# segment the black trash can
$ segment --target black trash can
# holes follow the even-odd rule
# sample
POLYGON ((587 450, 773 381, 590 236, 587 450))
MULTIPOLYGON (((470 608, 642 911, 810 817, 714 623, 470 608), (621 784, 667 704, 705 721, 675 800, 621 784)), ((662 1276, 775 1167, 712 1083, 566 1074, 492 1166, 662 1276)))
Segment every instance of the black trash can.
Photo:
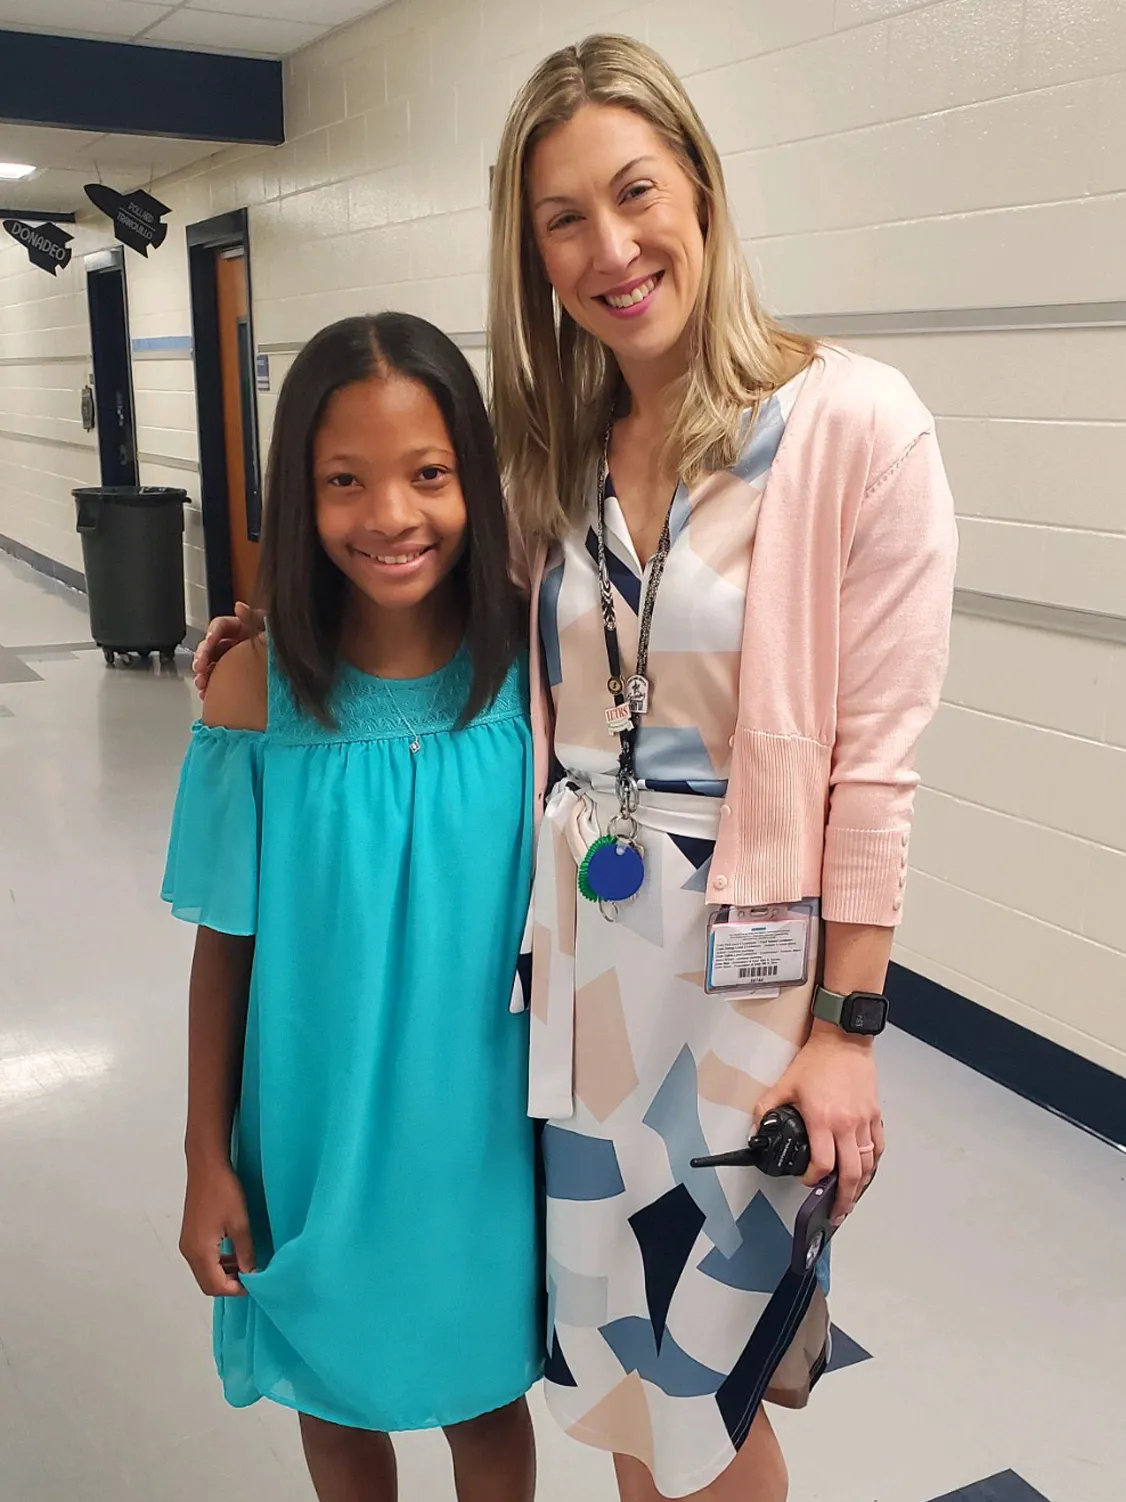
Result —
POLYGON ((186 634, 183 546, 183 507, 188 498, 185 490, 160 487, 91 487, 74 490, 78 531, 82 540, 92 636, 112 665, 116 654, 159 654, 169 662, 186 634))

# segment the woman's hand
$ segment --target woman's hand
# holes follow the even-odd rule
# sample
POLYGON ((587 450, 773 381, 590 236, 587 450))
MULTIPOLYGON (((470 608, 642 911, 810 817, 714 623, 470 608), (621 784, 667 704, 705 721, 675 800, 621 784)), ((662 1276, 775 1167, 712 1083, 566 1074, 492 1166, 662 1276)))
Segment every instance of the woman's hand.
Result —
POLYGON ((201 697, 205 695, 212 671, 223 655, 232 647, 245 640, 253 639, 263 631, 265 624, 265 615, 242 602, 237 602, 234 616, 214 618, 211 622, 205 637, 193 657, 193 672, 195 676, 195 685, 201 697))
POLYGON ((242 1297, 246 1292, 237 1274, 255 1272, 255 1255, 244 1192, 240 1181, 230 1164, 217 1163, 213 1166, 190 1168, 179 1248, 204 1294, 213 1297, 242 1297), (229 1239, 234 1248, 234 1258, 221 1254, 220 1243, 229 1239))
POLYGON ((798 1108, 809 1133, 811 1164, 804 1182, 813 1187, 836 1169, 839 1177, 839 1190, 833 1213, 837 1226, 849 1214, 873 1178, 885 1146, 872 1039, 849 1036, 830 1023, 815 1021, 810 1037, 779 1082, 761 1098, 756 1109, 755 1126, 771 1110, 787 1104, 798 1108))

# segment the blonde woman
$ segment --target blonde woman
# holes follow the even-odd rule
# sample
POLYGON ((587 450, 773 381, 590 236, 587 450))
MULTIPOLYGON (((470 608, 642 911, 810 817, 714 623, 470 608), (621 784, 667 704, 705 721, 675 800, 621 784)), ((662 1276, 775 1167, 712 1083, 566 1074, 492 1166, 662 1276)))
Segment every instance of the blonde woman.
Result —
POLYGON ((625 1502, 665 1496, 779 1502, 787 1493, 785 1465, 760 1400, 800 1407, 827 1360, 828 1314, 819 1278, 785 1279, 796 1222, 810 1188, 744 1168, 692 1168, 691 1158, 737 1148, 771 1106, 796 1103, 810 1129, 810 1184, 837 1172, 839 1223, 871 1179, 884 1147, 873 1046, 906 867, 915 742, 935 709, 946 658, 955 546, 952 506, 929 415, 898 373, 786 331, 762 312, 737 243, 717 152, 679 81, 649 48, 625 38, 599 36, 547 58, 520 92, 504 129, 493 187, 491 333, 494 421, 514 522, 528 559, 533 621, 533 703, 545 793, 533 914, 531 1110, 545 1125, 549 1309, 548 1405, 571 1436, 613 1452, 625 1502))
MULTIPOLYGON (((887 1017, 882 991, 904 886, 917 739, 934 712, 945 666, 955 547, 952 506, 930 416, 898 373, 786 331, 761 310, 738 245, 716 151, 681 84, 653 51, 624 37, 598 36, 548 57, 520 92, 504 129, 493 188, 491 350, 495 428, 530 594, 532 687, 541 823, 533 910, 531 1113, 543 1119, 547 1196, 548 1406, 570 1435, 613 1453, 622 1502, 691 1496, 713 1502, 783 1502, 787 1470, 761 1401, 801 1407, 828 1356, 825 1258, 801 1277, 787 1271, 808 1187, 836 1172, 838 1224, 871 1180, 884 1147, 872 1038, 887 1017), (786 1102, 801 1109, 813 1147, 806 1184, 768 1178, 752 1168, 693 1168, 691 1159, 739 1148, 768 1109, 786 1102)), ((223 642, 257 624, 217 621, 201 656, 201 684, 223 642)))

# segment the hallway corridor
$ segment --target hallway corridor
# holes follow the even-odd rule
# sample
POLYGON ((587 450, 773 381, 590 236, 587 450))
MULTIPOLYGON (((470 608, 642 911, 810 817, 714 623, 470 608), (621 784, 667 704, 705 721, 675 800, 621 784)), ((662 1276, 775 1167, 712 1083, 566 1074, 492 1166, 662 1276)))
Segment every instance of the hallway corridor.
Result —
MULTIPOLYGON (((176 773, 197 702, 183 654, 176 669, 107 667, 89 639, 84 600, 0 554, 0 1498, 5 1502, 310 1502, 292 1416, 263 1404, 243 1414, 225 1410, 211 1365, 207 1308, 178 1257, 187 975, 192 933, 169 918, 157 897, 176 773)), ((1126 1493, 1126 1279, 1126 1157, 893 1029, 881 1045, 890 1152, 876 1189, 834 1247, 835 1362, 806 1413, 777 1418, 793 1474, 793 1502, 1119 1502, 1126 1493)), ((611 1502, 610 1462, 555 1432, 537 1400, 543 1502, 611 1502)), ((428 1434, 401 1444, 403 1499, 444 1502, 453 1497, 444 1445, 428 1434)))

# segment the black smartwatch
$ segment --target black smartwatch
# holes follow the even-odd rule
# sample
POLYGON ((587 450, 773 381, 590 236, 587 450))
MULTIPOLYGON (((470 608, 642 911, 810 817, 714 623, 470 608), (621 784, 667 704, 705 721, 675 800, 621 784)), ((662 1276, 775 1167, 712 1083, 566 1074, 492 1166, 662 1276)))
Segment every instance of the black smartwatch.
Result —
POLYGON ((843 996, 819 986, 816 992, 812 1013, 816 1019, 832 1023, 846 1033, 865 1036, 876 1036, 884 1030, 888 1022, 889 1002, 883 994, 859 991, 843 996))

